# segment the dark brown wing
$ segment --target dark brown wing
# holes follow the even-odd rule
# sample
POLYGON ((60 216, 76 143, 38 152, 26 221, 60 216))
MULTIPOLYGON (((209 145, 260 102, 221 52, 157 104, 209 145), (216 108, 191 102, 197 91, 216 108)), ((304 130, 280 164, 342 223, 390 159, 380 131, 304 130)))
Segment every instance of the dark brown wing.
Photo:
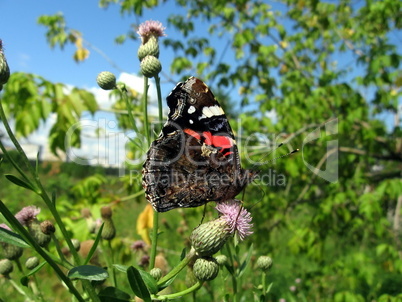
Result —
POLYGON ((180 207, 198 207, 210 201, 221 201, 233 198, 254 178, 255 173, 241 169, 238 171, 235 160, 228 160, 218 149, 208 145, 183 132, 176 131, 153 142, 148 153, 148 157, 144 165, 143 174, 143 183, 147 199, 157 212, 163 212, 180 207))

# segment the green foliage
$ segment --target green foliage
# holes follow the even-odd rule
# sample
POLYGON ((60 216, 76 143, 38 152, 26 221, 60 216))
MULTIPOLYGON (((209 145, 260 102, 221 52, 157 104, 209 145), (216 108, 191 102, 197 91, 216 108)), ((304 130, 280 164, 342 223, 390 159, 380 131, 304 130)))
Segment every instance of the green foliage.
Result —
MULTIPOLYGON (((228 276, 235 276, 231 283, 226 279, 214 282, 196 298, 200 301, 220 301, 239 282, 244 290, 238 292, 244 300, 253 301, 253 286, 259 282, 253 271, 246 269, 246 264, 253 264, 253 256, 268 253, 276 260, 269 277, 272 284, 266 298, 275 301, 284 298, 290 301, 399 301, 401 297, 401 195, 402 143, 400 122, 392 124, 393 117, 397 122, 402 83, 400 49, 393 39, 401 30, 400 1, 389 0, 358 3, 349 0, 334 2, 300 0, 282 1, 271 5, 262 1, 179 1, 184 13, 168 16, 169 25, 181 33, 163 41, 165 47, 173 50, 175 57, 169 68, 178 79, 191 74, 204 78, 214 92, 218 91, 224 107, 231 118, 232 127, 238 130, 238 144, 245 167, 266 160, 266 153, 284 140, 287 147, 272 151, 272 159, 300 147, 300 153, 259 166, 260 175, 270 177, 267 184, 263 179, 246 189, 245 206, 250 207, 254 220, 253 249, 229 256, 228 276), (338 174, 337 180, 331 183, 318 175, 316 170, 327 171, 329 155, 338 154, 335 162, 338 174), (234 109, 225 90, 239 92, 239 113, 234 109), (209 26, 202 35, 196 24, 201 21, 209 26), (228 42, 221 50, 215 47, 214 39, 228 42), (336 121, 336 131, 331 132, 325 127, 336 121), (297 286, 295 291, 288 290, 290 285, 297 286), (314 174, 307 164, 316 169, 314 174), (285 181, 279 184, 279 175, 285 181)), ((2 96, 7 111, 16 122, 16 132, 26 137, 54 112, 58 117, 51 134, 51 148, 64 150, 64 137, 84 111, 94 112, 98 109, 92 95, 77 88, 66 94, 64 85, 51 83, 38 76, 13 73, 2 96)), ((99 211, 99 203, 114 200, 115 196, 103 190, 109 184, 103 176, 91 172, 88 178, 68 187, 71 191, 58 201, 62 213, 76 217, 83 204, 99 211)), ((68 30, 63 15, 40 17, 39 23, 48 27, 47 38, 51 47, 58 45, 62 48, 69 42, 81 49, 81 35, 78 31, 68 30)), ((148 299, 150 288, 139 270, 130 268, 130 277, 123 291, 114 287, 107 287, 99 293, 102 301, 127 301, 129 288, 148 299)), ((177 249, 177 241, 170 238, 181 219, 181 231, 198 211, 182 215, 168 214, 160 236, 166 249, 177 249)), ((142 14, 144 10, 159 5, 158 1, 101 0, 101 7, 118 4, 122 14, 142 14)), ((124 101, 118 100, 113 107, 119 113, 118 120, 120 128, 131 129, 124 101)), ((131 143, 135 159, 147 147, 139 126, 137 136, 131 143)), ((130 100, 135 112, 141 112, 140 96, 130 91, 130 100)), ((72 145, 79 146, 81 133, 76 129, 70 139, 72 145)), ((50 183, 49 187, 61 192, 68 191, 64 184, 50 183)), ((120 221, 126 233, 132 230, 132 220, 120 221)), ((23 187, 30 187, 22 180, 8 175, 10 180, 23 187)), ((121 244, 121 257, 131 257, 121 244)), ((184 281, 176 288, 185 289, 184 281)), ((142 114, 135 118, 142 124, 142 114)), ((74 225, 72 221, 67 223, 72 230, 74 225)), ((178 235, 176 240, 186 240, 178 235)))

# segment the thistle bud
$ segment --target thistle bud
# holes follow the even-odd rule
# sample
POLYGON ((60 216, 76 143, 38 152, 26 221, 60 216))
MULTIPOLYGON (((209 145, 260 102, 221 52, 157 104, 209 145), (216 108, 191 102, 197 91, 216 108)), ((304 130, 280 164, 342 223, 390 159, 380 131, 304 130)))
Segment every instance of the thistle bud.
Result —
POLYGON ((112 218, 112 212, 111 207, 107 206, 101 208, 101 214, 104 224, 101 236, 102 239, 107 240, 111 240, 115 237, 116 233, 116 231, 112 218))
POLYGON ((150 36, 146 43, 141 45, 138 50, 138 57, 141 62, 146 56, 153 56, 157 58, 159 58, 159 46, 157 37, 153 36, 150 36))
POLYGON ((0 274, 6 276, 8 276, 13 270, 13 266, 12 262, 8 259, 3 259, 1 260, 0 261, 0 274))
POLYGON ((105 206, 101 208, 101 215, 102 219, 108 219, 112 217, 112 211, 110 206, 105 206))
POLYGON ((35 257, 31 257, 26 260, 25 265, 27 269, 31 270, 35 268, 39 265, 39 260, 38 258, 34 256, 35 257))
POLYGON ((54 234, 55 232, 55 228, 54 224, 50 221, 49 220, 45 220, 40 224, 41 230, 44 234, 49 235, 54 234))
POLYGON ((141 60, 140 67, 142 74, 146 77, 150 78, 154 77, 158 75, 162 69, 162 67, 160 61, 156 57, 148 55, 149 56, 147 56, 141 60))
POLYGON ((162 276, 162 270, 159 268, 153 268, 152 270, 151 268, 150 275, 157 281, 159 281, 162 276))
POLYGON ((219 255, 215 257, 216 260, 219 265, 221 266, 225 265, 228 261, 227 256, 223 255, 219 255))
POLYGON ((220 250, 229 238, 231 234, 228 230, 227 224, 224 219, 216 219, 203 224, 194 229, 190 237, 191 244, 199 256, 210 256, 214 254, 220 250))
POLYGON ((50 241, 51 240, 51 236, 46 234, 42 232, 42 229, 40 224, 38 220, 34 219, 35 220, 31 220, 28 224, 28 228, 29 232, 31 235, 41 247, 46 247, 50 241))
POLYGON ((97 77, 97 83, 102 89, 107 90, 111 90, 116 88, 116 78, 114 74, 110 72, 106 71, 99 73, 97 77))
POLYGON ((257 260, 256 264, 257 268, 258 268, 263 271, 266 272, 272 267, 273 263, 272 259, 268 256, 260 256, 257 260))
POLYGON ((7 83, 8 80, 10 76, 10 72, 8 64, 3 51, 2 40, 0 40, 0 92, 2 89, 3 84, 7 83))
POLYGON ((216 260, 212 257, 206 257, 202 258, 198 258, 195 262, 193 267, 193 271, 194 275, 198 280, 203 281, 209 281, 215 279, 219 271, 219 266, 216 260))
POLYGON ((6 258, 10 260, 14 260, 18 259, 22 256, 23 252, 23 248, 22 248, 18 246, 3 242, 0 242, 1 245, 3 249, 3 254, 4 258, 6 258))

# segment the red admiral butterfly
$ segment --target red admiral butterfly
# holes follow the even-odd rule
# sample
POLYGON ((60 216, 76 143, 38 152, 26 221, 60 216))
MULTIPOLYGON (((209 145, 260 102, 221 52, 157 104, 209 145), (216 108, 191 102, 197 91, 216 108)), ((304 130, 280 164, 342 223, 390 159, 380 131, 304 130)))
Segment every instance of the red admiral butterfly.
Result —
POLYGON ((168 96, 167 101, 170 111, 166 122, 158 138, 151 145, 147 155, 147 159, 143 166, 143 185, 147 199, 156 211, 163 212, 180 207, 198 207, 210 201, 220 202, 234 198, 249 183, 253 180, 257 172, 241 168, 238 151, 233 133, 226 116, 213 94, 202 81, 194 77, 190 77, 187 81, 178 84, 168 96))

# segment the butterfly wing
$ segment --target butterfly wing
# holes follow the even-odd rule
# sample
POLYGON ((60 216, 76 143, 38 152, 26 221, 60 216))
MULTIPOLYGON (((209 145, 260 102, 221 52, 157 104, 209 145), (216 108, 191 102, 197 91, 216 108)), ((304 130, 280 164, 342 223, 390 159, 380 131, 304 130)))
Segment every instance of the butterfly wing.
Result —
POLYGON ((147 199, 157 211, 162 212, 179 207, 196 207, 211 201, 220 201, 234 198, 255 175, 255 173, 241 169, 238 152, 231 127, 222 109, 212 93, 206 85, 198 79, 191 77, 186 82, 178 84, 167 98, 167 102, 170 109, 167 122, 164 126, 158 139, 152 143, 143 170, 143 183, 147 199))

